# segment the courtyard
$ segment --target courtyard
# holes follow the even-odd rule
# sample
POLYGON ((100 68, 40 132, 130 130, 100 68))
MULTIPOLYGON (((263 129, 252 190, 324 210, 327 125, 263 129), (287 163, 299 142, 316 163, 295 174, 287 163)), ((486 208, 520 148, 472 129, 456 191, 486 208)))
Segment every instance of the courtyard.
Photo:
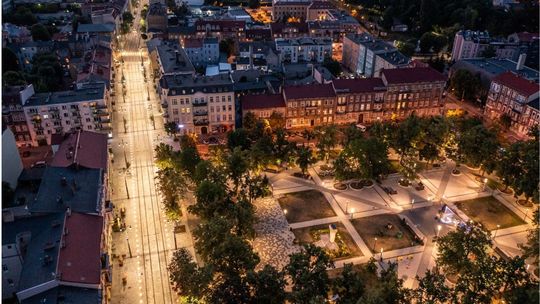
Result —
POLYGON ((351 221, 356 230, 369 248, 374 253, 379 253, 382 247, 384 252, 420 245, 420 243, 413 231, 395 214, 383 214, 355 219, 351 221))
POLYGON ((502 203, 492 196, 490 196, 456 202, 455 205, 471 219, 482 224, 486 229, 490 231, 498 229, 502 229, 519 225, 525 224, 525 222, 502 203))
POLYGON ((309 190, 305 191, 282 194, 284 195, 277 199, 281 207, 286 218, 289 223, 294 223, 307 221, 335 216, 335 213, 322 193, 315 190, 309 190))

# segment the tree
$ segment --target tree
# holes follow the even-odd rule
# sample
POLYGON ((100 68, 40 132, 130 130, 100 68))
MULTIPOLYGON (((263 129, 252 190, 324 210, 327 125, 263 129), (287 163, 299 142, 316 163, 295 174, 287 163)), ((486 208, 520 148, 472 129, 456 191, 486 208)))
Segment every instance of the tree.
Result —
POLYGON ((249 0, 248 5, 248 7, 252 9, 256 9, 260 7, 260 0, 249 0))
POLYGON ((33 40, 38 41, 48 41, 52 38, 49 32, 45 26, 39 23, 37 23, 31 26, 31 32, 33 40))
POLYGON ((297 158, 296 159, 296 163, 300 168, 303 176, 306 176, 306 172, 309 166, 315 162, 315 161, 313 157, 311 149, 307 146, 302 146, 297 149, 296 154, 297 158))
POLYGON ((365 284, 364 279, 361 273, 353 270, 353 264, 345 264, 342 271, 340 276, 335 279, 333 286, 333 293, 339 296, 336 302, 338 304, 353 304, 357 303, 358 299, 361 298, 364 293, 366 288, 365 284))
POLYGON ((505 186, 504 191, 508 190, 508 187, 514 185, 518 179, 522 175, 521 156, 521 152, 523 148, 523 142, 517 142, 512 144, 508 147, 500 154, 499 161, 497 161, 495 169, 503 184, 505 186))
POLYGON ((23 76, 20 72, 14 71, 7 71, 2 75, 4 85, 7 86, 23 85, 27 83, 26 82, 23 76))
POLYGON ((427 270, 423 278, 415 277, 418 282, 418 288, 414 292, 414 297, 418 304, 442 304, 447 303, 450 299, 453 292, 451 288, 447 287, 446 284, 444 275, 439 272, 438 268, 436 268, 433 271, 427 270))
POLYGON ((19 6, 14 13, 7 16, 6 21, 17 25, 30 26, 37 23, 38 22, 36 17, 31 11, 31 10, 24 6, 19 6))
POLYGON ((243 120, 243 128, 249 131, 253 130, 254 129, 256 125, 258 120, 256 116, 253 112, 249 112, 245 114, 243 120))
POLYGON ((173 253, 173 257, 168 266, 169 275, 171 284, 175 286, 177 291, 180 295, 188 297, 188 300, 192 301, 203 298, 208 293, 209 285, 212 279, 212 273, 211 268, 206 266, 201 268, 193 261, 191 256, 187 249, 181 248, 173 253))
POLYGON ((304 246, 302 251, 291 255, 289 264, 285 268, 286 273, 288 274, 293 285, 290 296, 293 303, 322 303, 327 296, 330 284, 326 269, 334 266, 328 255, 319 247, 309 244, 304 246))
POLYGON ((414 43, 399 41, 396 46, 399 51, 406 56, 408 56, 410 57, 414 55, 416 47, 414 43))
POLYGON ((488 58, 492 58, 497 56, 495 47, 494 47, 490 45, 484 50, 483 50, 481 54, 480 53, 480 57, 488 58))
POLYGON ((517 195, 524 195, 528 201, 532 198, 534 202, 538 203, 539 199, 539 191, 538 187, 539 181, 539 165, 540 167, 538 156, 540 153, 538 143, 537 133, 534 133, 536 137, 524 143, 520 154, 521 174, 519 174, 517 179, 514 183, 513 187, 517 195))
POLYGON ((235 45, 235 41, 230 38, 229 38, 222 40, 219 44, 219 51, 227 54, 227 57, 229 57, 234 53, 235 45))
POLYGON ((512 123, 512 119, 511 116, 506 113, 503 113, 499 119, 499 122, 504 129, 507 130, 511 127, 512 123))
POLYGON ((470 72, 466 70, 460 69, 453 73, 450 79, 450 88, 456 97, 470 101, 474 101, 478 95, 478 93, 481 89, 481 83, 479 77, 475 76, 470 72))
POLYGON ((335 60, 329 56, 327 58, 326 56, 323 62, 323 65, 332 75, 336 77, 340 75, 342 70, 341 65, 339 62, 340 61, 335 60))
POLYGON ((250 148, 251 144, 251 142, 249 138, 249 133, 246 129, 242 128, 240 128, 232 131, 227 134, 227 141, 229 150, 233 150, 239 146, 242 150, 246 150, 250 148))
POLYGON ((157 182, 157 187, 158 191, 162 194, 164 206, 166 211, 171 218, 176 218, 180 211, 178 201, 184 194, 184 190, 187 186, 186 180, 182 173, 175 168, 169 167, 157 170, 156 176, 157 182))
POLYGON ((2 183, 2 200, 4 203, 4 205, 10 205, 14 199, 15 195, 15 193, 13 189, 9 183, 4 181, 2 183))
POLYGON ((16 55, 11 49, 7 48, 2 48, 2 69, 4 73, 8 71, 19 71, 20 69, 19 63, 16 55))
POLYGON ((173 167, 173 158, 175 155, 175 153, 172 146, 169 145, 164 143, 161 143, 155 147, 156 163, 157 167, 160 168, 173 167))
POLYGON ((372 179, 379 178, 380 176, 388 174, 390 167, 390 163, 388 159, 388 146, 382 141, 375 137, 356 139, 349 143, 334 162, 335 174, 336 179, 340 180, 355 179, 372 179))
POLYGON ((487 129, 482 125, 478 125, 463 132, 458 141, 458 147, 464 158, 467 163, 473 166, 481 166, 483 175, 485 172, 490 173, 495 169, 497 152, 499 147, 499 143, 496 134, 492 131, 487 129))
POLYGON ((269 118, 268 117, 268 121, 272 130, 283 129, 285 128, 285 118, 284 118, 282 113, 274 111, 273 111, 269 118))
POLYGON ((164 128, 167 134, 170 135, 176 135, 178 132, 178 127, 176 123, 174 122, 167 122, 164 124, 164 128))
POLYGON ((253 272, 248 273, 248 281, 251 288, 251 292, 253 296, 254 303, 269 304, 278 304, 285 303, 286 295, 285 291, 286 281, 283 272, 278 271, 270 265, 265 265, 263 269, 257 272, 251 271, 253 272))
POLYGON ((441 49, 445 46, 446 42, 446 38, 444 36, 436 34, 432 32, 426 32, 421 36, 419 45, 422 53, 428 53, 433 52, 437 53, 441 51, 441 49))
POLYGON ((129 12, 125 12, 122 15, 122 19, 124 24, 125 23, 131 26, 132 25, 134 20, 134 16, 129 12))
POLYGON ((234 192, 236 193, 242 181, 242 179, 247 173, 250 168, 249 160, 248 158, 248 154, 244 151, 237 147, 229 155, 227 159, 227 170, 229 173, 229 177, 232 181, 234 185, 234 192))
POLYGON ((32 60, 32 70, 28 77, 28 82, 32 83, 37 92, 44 92, 57 91, 63 87, 63 75, 64 71, 56 55, 47 53, 41 53, 35 55, 32 60))
POLYGON ((317 147, 319 151, 321 158, 328 162, 330 152, 337 144, 337 127, 332 124, 330 125, 320 126, 316 127, 314 131, 317 141, 317 147))

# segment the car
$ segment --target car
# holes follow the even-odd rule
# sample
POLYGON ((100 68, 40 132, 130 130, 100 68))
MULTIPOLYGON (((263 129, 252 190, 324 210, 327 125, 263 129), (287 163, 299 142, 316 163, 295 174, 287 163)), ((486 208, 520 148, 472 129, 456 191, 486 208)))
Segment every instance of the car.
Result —
POLYGON ((365 132, 367 128, 367 127, 361 124, 357 124, 356 126, 361 132, 365 132))
POLYGON ((29 157, 31 154, 31 152, 29 151, 26 151, 22 152, 22 157, 25 158, 29 157))
POLYGON ((45 161, 38 161, 34 163, 34 165, 33 163, 31 167, 34 168, 45 168, 47 164, 46 163, 45 161))

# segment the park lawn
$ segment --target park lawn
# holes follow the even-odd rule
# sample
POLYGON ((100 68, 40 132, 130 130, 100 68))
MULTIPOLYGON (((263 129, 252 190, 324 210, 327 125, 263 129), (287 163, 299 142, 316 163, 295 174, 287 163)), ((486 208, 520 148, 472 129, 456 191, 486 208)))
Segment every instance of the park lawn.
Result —
POLYGON ((284 194, 278 201, 282 209, 287 211, 285 215, 286 218, 289 223, 294 223, 336 216, 335 213, 322 193, 315 190, 307 190, 309 191, 304 191, 284 194))
POLYGON ((492 196, 484 197, 456 202, 455 205, 471 219, 474 221, 479 222, 489 231, 497 229, 497 225, 500 225, 500 229, 502 229, 514 226, 525 224, 525 222, 498 200, 492 196))
POLYGON ((412 230, 402 222, 398 216, 393 214, 382 214, 361 218, 355 219, 351 221, 353 225, 366 244, 373 253, 380 253, 381 248, 384 248, 383 252, 420 245, 415 239, 416 236, 412 230), (393 226, 392 229, 387 229, 386 225, 390 223, 393 226), (402 233, 401 239, 397 237, 398 231, 402 233), (375 238, 377 238, 376 245, 375 244, 375 238))
POLYGON ((324 230, 323 234, 324 233, 328 233, 330 224, 334 224, 338 230, 336 238, 337 243, 346 246, 348 254, 342 256, 335 259, 351 258, 349 257, 363 256, 361 251, 356 244, 348 232, 344 225, 340 222, 319 225, 300 228, 294 229, 292 231, 300 244, 314 243, 318 240, 313 238, 313 232, 320 230, 324 230), (337 241, 339 237, 342 242, 337 241))

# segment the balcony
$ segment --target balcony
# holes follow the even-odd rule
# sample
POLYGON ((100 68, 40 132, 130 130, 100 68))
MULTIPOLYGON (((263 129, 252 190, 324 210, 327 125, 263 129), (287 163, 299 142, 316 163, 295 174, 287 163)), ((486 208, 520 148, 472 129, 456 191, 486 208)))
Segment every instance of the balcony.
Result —
POLYGON ((191 104, 195 107, 200 107, 204 106, 205 107, 207 106, 207 102, 205 101, 196 101, 198 102, 193 102, 193 104, 191 104))
POLYGON ((195 116, 207 116, 208 114, 208 110, 206 109, 199 109, 201 110, 194 111, 193 114, 195 116))
POLYGON ((109 116, 109 113, 107 111, 103 110, 95 110, 93 111, 94 115, 99 116, 109 116))
POLYGON ((195 119, 193 122, 195 126, 204 126, 209 124, 209 123, 208 119, 195 119))

